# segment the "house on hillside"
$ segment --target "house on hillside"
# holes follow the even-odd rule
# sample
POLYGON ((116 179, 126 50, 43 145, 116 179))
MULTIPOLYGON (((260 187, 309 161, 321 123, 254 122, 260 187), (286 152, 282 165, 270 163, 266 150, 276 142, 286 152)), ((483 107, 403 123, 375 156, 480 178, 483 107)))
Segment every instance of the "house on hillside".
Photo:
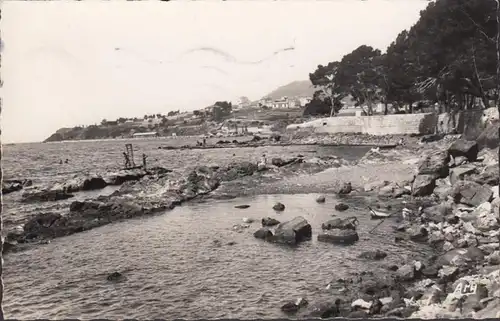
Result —
POLYGON ((278 100, 273 101, 272 106, 273 109, 282 109, 291 108, 290 103, 290 99, 289 101, 288 97, 283 97, 280 99, 276 99, 278 100))
POLYGON ((267 97, 263 98, 258 101, 259 106, 272 107, 273 103, 273 100, 271 98, 267 97))

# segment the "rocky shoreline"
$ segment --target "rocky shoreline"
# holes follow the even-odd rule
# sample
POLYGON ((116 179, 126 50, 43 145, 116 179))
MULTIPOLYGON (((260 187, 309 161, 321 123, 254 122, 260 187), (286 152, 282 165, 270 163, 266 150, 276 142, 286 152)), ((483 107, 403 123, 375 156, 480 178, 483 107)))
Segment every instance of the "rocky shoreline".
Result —
POLYGON ((330 167, 341 166, 346 162, 333 156, 308 159, 301 155, 285 159, 272 158, 267 165, 259 165, 249 162, 234 163, 224 167, 214 166, 199 166, 187 174, 159 167, 146 170, 139 169, 123 170, 103 175, 92 175, 76 176, 64 182, 57 183, 52 186, 34 186, 17 190, 21 195, 20 202, 28 204, 45 203, 56 204, 60 201, 69 201, 67 209, 62 212, 43 212, 28 218, 25 224, 11 228, 5 238, 4 253, 23 250, 32 245, 48 243, 52 238, 60 237, 84 231, 120 220, 149 215, 166 211, 187 201, 202 200, 225 183, 234 182, 240 185, 242 179, 248 177, 254 185, 258 181, 274 181, 298 171, 317 172, 330 167), (116 187, 115 191, 109 195, 102 195, 92 199, 71 201, 81 191, 99 191, 109 186, 116 187))
MULTIPOLYGON (((384 273, 375 273, 371 270, 363 271, 348 279, 333 280, 327 288, 334 288, 336 298, 330 301, 309 303, 306 298, 298 298, 284 304, 281 309, 286 314, 301 317, 338 317, 361 318, 376 317, 433 318, 452 317, 498 318, 500 309, 500 265, 498 208, 500 203, 498 192, 498 163, 496 151, 484 150, 480 153, 477 143, 472 141, 457 140, 447 148, 427 151, 418 163, 413 182, 382 182, 355 188, 343 186, 337 193, 346 194, 364 192, 376 193, 381 199, 399 199, 403 202, 416 202, 418 209, 410 210, 406 208, 400 213, 401 223, 395 229, 394 242, 414 242, 426 244, 436 249, 437 254, 424 261, 403 262, 398 266, 389 266, 384 273)), ((293 244, 311 239, 311 227, 303 217, 296 218, 271 228, 267 222, 273 218, 263 219, 261 228, 255 232, 254 237, 270 242, 293 244)), ((318 241, 347 245, 357 243, 356 225, 347 219, 335 219, 323 224, 324 233, 317 235, 318 241)), ((365 259, 375 261, 384 259, 386 255, 382 250, 360 254, 365 259)))
MULTIPOLYGON (((293 298, 281 308, 284 313, 303 317, 423 317, 427 318, 446 317, 495 317, 500 305, 500 262, 498 209, 500 202, 498 191, 498 159, 494 150, 479 150, 478 143, 458 140, 450 144, 446 141, 427 144, 418 152, 422 159, 413 165, 415 172, 412 180, 373 181, 362 185, 346 181, 335 192, 348 198, 362 193, 407 205, 410 209, 397 214, 401 222, 394 232, 394 242, 416 242, 432 246, 439 254, 425 260, 404 262, 397 266, 388 266, 384 272, 369 270, 360 272, 349 278, 330 281, 333 300, 326 302, 314 302, 314 298, 293 298)), ((31 188, 24 191, 22 198, 24 202, 54 201, 71 198, 77 191, 100 189, 113 184, 119 188, 110 195, 82 201, 73 201, 67 213, 41 213, 32 218, 21 228, 14 229, 7 235, 4 251, 16 251, 24 246, 48 242, 53 238, 73 234, 117 221, 162 212, 187 201, 209 197, 222 185, 234 183, 240 185, 245 178, 262 179, 268 171, 293 170, 315 163, 298 156, 287 160, 272 160, 273 165, 261 166, 251 163, 237 163, 226 167, 200 166, 186 176, 160 168, 143 171, 124 171, 103 176, 79 177, 47 189, 31 188)), ((290 221, 280 223, 271 217, 262 219, 262 228, 256 230, 254 236, 263 240, 293 245, 312 238, 310 225, 304 218, 298 217, 290 221)), ((316 237, 327 242, 348 238, 351 245, 357 241, 355 224, 337 220, 324 223, 324 233, 316 237)), ((388 154, 371 150, 360 163, 368 164, 387 161, 388 154)), ((319 167, 316 161, 315 170, 346 166, 337 159, 325 159, 319 167)), ((361 254, 368 261, 382 261, 386 254, 381 251, 361 254)), ((348 170, 355 174, 357 163, 348 170)))

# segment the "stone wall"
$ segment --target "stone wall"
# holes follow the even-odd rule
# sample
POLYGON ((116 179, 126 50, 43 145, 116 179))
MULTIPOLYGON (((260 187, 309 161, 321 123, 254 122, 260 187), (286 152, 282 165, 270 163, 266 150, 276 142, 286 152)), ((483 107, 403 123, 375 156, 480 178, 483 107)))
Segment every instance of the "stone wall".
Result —
POLYGON ((383 115, 369 116, 340 116, 329 118, 318 119, 301 124, 294 124, 287 126, 287 131, 306 129, 318 133, 360 133, 374 135, 387 135, 410 134, 431 134, 435 132, 438 119, 436 114, 432 113, 420 114, 383 115))

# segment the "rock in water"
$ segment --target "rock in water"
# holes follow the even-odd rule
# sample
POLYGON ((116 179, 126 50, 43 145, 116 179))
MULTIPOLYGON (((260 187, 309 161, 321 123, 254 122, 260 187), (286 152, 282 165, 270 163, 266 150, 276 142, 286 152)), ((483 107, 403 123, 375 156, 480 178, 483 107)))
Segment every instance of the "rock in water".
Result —
POLYGON ((309 304, 308 301, 302 298, 298 298, 295 302, 288 302, 284 304, 281 308, 281 310, 285 313, 289 314, 293 314, 297 312, 300 309, 307 306, 309 304))
POLYGON ((287 314, 292 314, 296 313, 299 309, 299 306, 297 305, 293 302, 287 302, 281 307, 281 311, 282 311, 287 314))
POLYGON ((363 259, 376 260, 380 260, 385 258, 386 256, 387 258, 387 253, 384 252, 379 250, 374 250, 376 251, 366 251, 361 253, 358 257, 363 259))
POLYGON ((266 240, 271 238, 273 237, 273 233, 267 228, 261 228, 255 232, 254 235, 255 238, 262 239, 266 240))
POLYGON ((343 211, 347 210, 350 207, 347 204, 343 203, 339 203, 335 205, 335 210, 340 211, 340 212, 343 211))
POLYGON ((355 230, 348 230, 334 229, 332 230, 326 231, 318 235, 318 241, 336 244, 345 245, 351 245, 359 240, 359 236, 355 230))
POLYGON ((326 199, 324 195, 321 195, 317 197, 316 200, 317 203, 325 203, 325 202, 326 199))
POLYGON ((274 226, 280 224, 280 221, 277 220, 273 218, 268 217, 266 218, 262 218, 262 226, 274 226))
POLYGON ((469 162, 473 162, 477 160, 477 158, 479 151, 479 147, 476 141, 468 141, 463 139, 459 139, 454 142, 448 149, 449 154, 453 157, 463 156, 467 158, 469 162))
POLYGON ((309 310, 308 317, 315 318, 330 318, 339 316, 340 310, 340 306, 341 302, 340 299, 336 299, 335 302, 324 302, 316 303, 309 307, 308 310, 309 310))
POLYGON ((118 272, 114 272, 112 273, 107 276, 107 280, 110 281, 118 281, 123 280, 124 276, 120 273, 118 272))
POLYGON ((235 208, 240 209, 246 209, 250 207, 250 205, 249 205, 243 204, 245 205, 236 205, 235 208))
POLYGON ((312 236, 312 228, 305 218, 298 216, 292 220, 287 222, 280 223, 276 229, 273 239, 274 242, 286 244, 296 244, 302 241, 310 239, 312 236))
POLYGON ((339 190, 338 194, 340 194, 344 195, 348 194, 352 192, 352 187, 351 182, 346 182, 348 183, 344 183, 344 184, 340 190, 339 190))
POLYGON ((322 229, 325 230, 339 229, 342 230, 356 230, 356 227, 357 219, 351 218, 344 219, 338 218, 334 218, 322 224, 322 229))
POLYGON ((277 202, 273 207, 274 210, 277 211, 284 211, 285 209, 285 205, 279 202, 277 202))
POLYGON ((243 218, 243 223, 245 223, 250 224, 254 222, 254 219, 250 218, 245 218, 247 217, 243 218))

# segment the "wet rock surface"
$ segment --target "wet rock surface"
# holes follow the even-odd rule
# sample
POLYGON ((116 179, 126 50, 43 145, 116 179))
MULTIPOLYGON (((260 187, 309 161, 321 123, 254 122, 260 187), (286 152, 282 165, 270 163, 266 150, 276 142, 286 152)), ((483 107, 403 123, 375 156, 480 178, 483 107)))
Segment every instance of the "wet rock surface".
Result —
MULTIPOLYGON (((16 241, 26 241, 65 236, 90 229, 117 221, 152 214, 171 209, 184 202, 209 193, 217 188, 221 182, 252 174, 256 171, 257 167, 250 163, 237 163, 225 168, 219 168, 215 169, 203 166, 197 168, 185 177, 171 177, 167 175, 168 171, 158 170, 146 173, 149 180, 146 184, 138 184, 131 179, 125 183, 116 191, 108 196, 101 196, 93 200, 74 201, 70 204, 68 212, 63 215, 59 214, 43 213, 32 218, 25 224, 23 233, 17 236, 16 241)), ((55 201, 74 197, 63 190, 44 190, 23 194, 23 202, 55 201)), ((72 189, 68 186, 74 186, 74 189, 80 189, 84 186, 92 187, 101 186, 102 183, 95 183, 85 178, 80 185, 66 185, 66 189, 72 189)), ((142 174, 133 177, 137 180, 142 174)), ((123 178, 133 176, 117 176, 123 178)))
POLYGON ((13 180, 3 180, 2 183, 2 194, 7 194, 21 190, 25 187, 28 187, 32 185, 32 181, 28 179, 21 180, 17 180, 11 179, 13 180))

